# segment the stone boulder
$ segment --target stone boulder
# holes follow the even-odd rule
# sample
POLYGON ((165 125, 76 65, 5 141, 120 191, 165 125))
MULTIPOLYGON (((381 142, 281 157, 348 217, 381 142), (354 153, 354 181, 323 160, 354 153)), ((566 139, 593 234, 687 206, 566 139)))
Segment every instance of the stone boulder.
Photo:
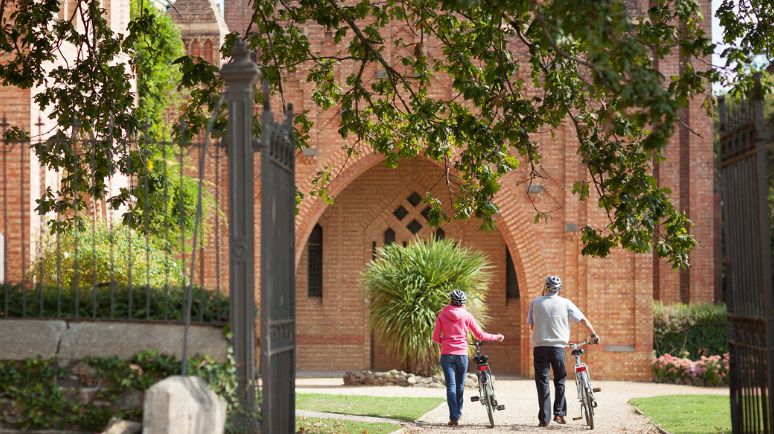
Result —
POLYGON ((140 423, 131 421, 123 420, 112 418, 105 429, 101 434, 138 434, 142 431, 142 427, 140 423))
POLYGON ((213 392, 201 378, 190 376, 171 376, 157 383, 146 391, 144 399, 143 424, 143 434, 222 434, 224 430, 226 417, 226 403, 213 392))

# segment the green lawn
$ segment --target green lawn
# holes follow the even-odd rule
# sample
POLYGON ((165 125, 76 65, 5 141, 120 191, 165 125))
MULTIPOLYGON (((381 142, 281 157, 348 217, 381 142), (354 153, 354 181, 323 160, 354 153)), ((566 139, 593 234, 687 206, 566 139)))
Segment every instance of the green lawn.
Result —
POLYGON ((296 400, 296 408, 302 410, 380 417, 409 421, 414 421, 446 400, 439 398, 408 398, 378 397, 355 395, 339 395, 298 393, 296 400))
POLYGON ((374 423, 358 422, 343 420, 314 418, 298 417, 296 419, 297 433, 312 434, 387 434, 400 429, 400 425, 387 423, 374 423))
POLYGON ((638 408, 648 417, 663 428, 673 434, 731 433, 731 427, 729 396, 707 395, 675 395, 632 399, 630 403, 638 408))

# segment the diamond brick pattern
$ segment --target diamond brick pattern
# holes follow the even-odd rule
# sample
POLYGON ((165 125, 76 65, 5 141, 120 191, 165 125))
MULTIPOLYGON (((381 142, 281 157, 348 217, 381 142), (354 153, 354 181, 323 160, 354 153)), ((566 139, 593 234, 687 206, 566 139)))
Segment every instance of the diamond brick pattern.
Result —
POLYGON ((402 220, 404 218, 408 215, 408 211, 402 205, 400 206, 394 210, 393 214, 398 220, 402 220))
POLYGON ((412 206, 416 206, 421 202, 422 198, 418 193, 414 192, 407 198, 407 199, 412 206))
POLYGON ((411 234, 416 234, 422 229, 422 225, 415 219, 413 219, 407 226, 407 228, 413 233, 411 234))

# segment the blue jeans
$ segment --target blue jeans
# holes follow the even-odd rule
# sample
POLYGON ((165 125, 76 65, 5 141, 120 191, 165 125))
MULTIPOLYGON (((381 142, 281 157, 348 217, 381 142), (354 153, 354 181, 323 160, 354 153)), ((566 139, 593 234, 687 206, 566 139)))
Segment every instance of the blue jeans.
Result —
POLYGON ((565 416, 567 411, 565 395, 565 381, 567 374, 565 362, 565 353, 564 348, 558 347, 541 347, 533 347, 535 376, 535 380, 538 396, 539 408, 538 418, 541 423, 549 423, 551 419, 551 406, 549 384, 549 380, 550 370, 553 370, 555 395, 554 400, 553 415, 565 416))
POLYGON ((468 355, 442 355, 440 360, 445 379, 447 392, 447 402, 450 414, 450 421, 458 421, 461 415, 463 404, 463 395, 464 391, 466 374, 468 366, 468 355))

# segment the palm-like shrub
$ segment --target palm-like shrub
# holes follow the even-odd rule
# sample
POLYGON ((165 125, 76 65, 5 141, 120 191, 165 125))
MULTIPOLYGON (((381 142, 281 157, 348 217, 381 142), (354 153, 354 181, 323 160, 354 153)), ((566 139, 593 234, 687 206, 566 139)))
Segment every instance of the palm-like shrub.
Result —
POLYGON ((362 282, 370 302, 369 324, 376 338, 385 345, 387 353, 401 361, 403 370, 424 375, 431 374, 437 364, 439 349, 432 341, 432 333, 438 313, 449 301, 448 295, 452 289, 462 289, 469 295, 466 307, 483 326, 487 321, 485 298, 490 280, 490 265, 482 253, 468 249, 451 240, 436 240, 424 241, 418 239, 406 247, 394 243, 377 250, 377 259, 368 264, 362 275, 362 282))

